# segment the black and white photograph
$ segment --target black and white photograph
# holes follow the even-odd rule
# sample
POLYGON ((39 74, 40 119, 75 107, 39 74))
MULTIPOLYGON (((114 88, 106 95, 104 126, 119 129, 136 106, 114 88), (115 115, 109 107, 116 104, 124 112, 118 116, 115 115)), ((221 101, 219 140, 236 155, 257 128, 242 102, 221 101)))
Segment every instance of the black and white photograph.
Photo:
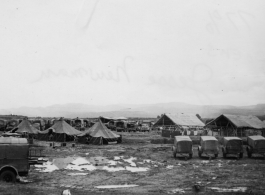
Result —
POLYGON ((48 0, 0 0, 0 7, 0 170, 0 195, 130 195, 227 194, 265 194, 265 0, 48 0))

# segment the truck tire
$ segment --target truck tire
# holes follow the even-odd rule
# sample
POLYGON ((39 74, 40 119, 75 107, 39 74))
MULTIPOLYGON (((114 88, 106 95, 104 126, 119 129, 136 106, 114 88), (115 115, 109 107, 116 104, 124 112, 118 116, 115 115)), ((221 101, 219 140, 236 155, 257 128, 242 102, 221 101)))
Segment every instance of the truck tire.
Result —
POLYGON ((243 153, 240 153, 239 156, 239 158, 243 158, 243 153))
POLYGON ((219 157, 218 156, 218 154, 215 154, 215 158, 219 157))
POLYGON ((223 152, 223 158, 226 158, 226 154, 227 153, 223 152))
POLYGON ((16 176, 14 172, 9 170, 6 170, 2 172, 0 176, 0 180, 2 181, 9 182, 14 182, 12 183, 16 182, 16 176))
POLYGON ((194 154, 189 154, 189 159, 191 159, 193 155, 194 154))

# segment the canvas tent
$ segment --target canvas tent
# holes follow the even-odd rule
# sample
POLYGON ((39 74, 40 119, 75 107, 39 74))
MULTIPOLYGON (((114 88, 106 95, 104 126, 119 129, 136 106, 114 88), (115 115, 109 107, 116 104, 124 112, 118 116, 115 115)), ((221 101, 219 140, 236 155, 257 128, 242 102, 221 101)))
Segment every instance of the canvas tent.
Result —
POLYGON ((195 131, 197 134, 197 130, 201 130, 206 125, 194 114, 188 114, 180 113, 178 114, 163 114, 159 119, 154 125, 154 127, 160 127, 163 129, 162 132, 162 136, 165 137, 172 137, 183 134, 183 132, 190 132, 191 129, 193 133, 195 131))
POLYGON ((239 137, 247 136, 250 131, 255 132, 253 133, 261 132, 263 136, 264 135, 265 129, 265 125, 260 119, 255 116, 250 115, 248 116, 237 115, 223 114, 218 117, 212 121, 206 124, 206 127, 210 128, 213 131, 218 131, 221 136, 241 136, 239 137))
POLYGON ((21 134, 26 133, 30 135, 37 135, 39 131, 39 130, 32 125, 26 117, 19 125, 18 123, 18 126, 13 128, 10 132, 13 133, 19 133, 21 134))
POLYGON ((72 141, 74 140, 74 136, 78 135, 82 133, 71 126, 61 118, 57 121, 55 121, 54 125, 44 131, 42 131, 38 134, 38 138, 41 140, 59 141, 61 142, 68 141, 72 141))
POLYGON ((95 123, 92 127, 85 131, 83 133, 78 135, 78 140, 80 140, 80 142, 84 142, 84 138, 88 138, 89 139, 89 143, 98 145, 107 144, 108 142, 112 142, 117 141, 118 143, 121 138, 120 135, 115 134, 115 133, 110 130, 99 120, 99 122, 95 123))

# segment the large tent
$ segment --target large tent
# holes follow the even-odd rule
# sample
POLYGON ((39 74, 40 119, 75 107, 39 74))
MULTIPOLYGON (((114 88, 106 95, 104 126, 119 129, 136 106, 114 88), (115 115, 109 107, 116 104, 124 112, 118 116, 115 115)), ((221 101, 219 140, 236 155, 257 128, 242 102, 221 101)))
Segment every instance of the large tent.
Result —
POLYGON ((99 122, 95 123, 92 127, 85 131, 83 133, 78 135, 78 140, 80 140, 80 142, 84 142, 84 138, 88 138, 89 139, 89 143, 99 145, 106 144, 109 142, 113 142, 115 141, 120 142, 121 136, 116 134, 110 130, 99 120, 99 122))
POLYGON ((10 132, 14 133, 18 133, 23 134, 21 133, 26 133, 30 135, 37 135, 39 131, 39 130, 32 125, 26 117, 19 125, 18 123, 18 126, 13 128, 10 132))
POLYGON ((46 130, 39 133, 38 138, 41 140, 60 141, 62 142, 66 141, 70 141, 74 140, 74 136, 78 135, 82 133, 71 126, 61 118, 61 119, 55 122, 53 126, 52 126, 46 130))
POLYGON ((250 115, 248 116, 236 115, 224 114, 220 115, 220 116, 206 124, 206 127, 210 128, 213 131, 217 131, 222 136, 238 136, 242 137, 247 136, 250 130, 251 131, 260 131, 264 136, 265 132, 265 125, 258 117, 250 115))
POLYGON ((179 135, 180 135, 184 132, 186 132, 192 130, 197 131, 195 130, 204 129, 202 128, 206 125, 194 114, 187 114, 181 113, 179 114, 163 114, 159 120, 153 125, 156 127, 160 127, 163 129, 162 132, 162 136, 165 137, 173 137, 179 135))

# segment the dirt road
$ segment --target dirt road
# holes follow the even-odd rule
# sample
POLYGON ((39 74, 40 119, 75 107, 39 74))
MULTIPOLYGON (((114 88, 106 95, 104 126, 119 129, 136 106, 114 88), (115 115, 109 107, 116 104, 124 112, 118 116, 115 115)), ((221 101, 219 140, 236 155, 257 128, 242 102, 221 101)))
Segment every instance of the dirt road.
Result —
POLYGON ((36 141, 35 144, 44 148, 44 153, 50 162, 54 162, 58 169, 51 172, 41 172, 45 169, 32 166, 29 175, 26 179, 28 182, 24 183, 10 184, 0 183, 0 195, 36 194, 41 195, 59 195, 65 189, 70 189, 72 195, 95 194, 190 194, 198 193, 201 194, 251 193, 256 194, 265 194, 265 159, 256 157, 252 159, 248 159, 245 152, 243 159, 238 160, 235 158, 222 159, 221 153, 217 159, 209 160, 207 157, 200 159, 197 154, 197 145, 193 147, 194 154, 192 159, 187 161, 182 158, 174 159, 172 155, 171 144, 151 144, 149 140, 159 137, 152 134, 130 133, 123 133, 123 144, 106 145, 102 146, 77 144, 74 148, 69 142, 66 147, 59 147, 59 143, 55 143, 58 147, 54 148, 50 147, 48 142, 44 142, 36 141), (133 185, 138 186, 126 188, 100 189, 95 186, 114 185, 133 185), (72 160, 81 160, 89 160, 90 165, 75 165, 72 160), (86 169, 76 170, 73 166, 86 166, 86 169), (92 166, 93 170, 89 170, 92 166))

